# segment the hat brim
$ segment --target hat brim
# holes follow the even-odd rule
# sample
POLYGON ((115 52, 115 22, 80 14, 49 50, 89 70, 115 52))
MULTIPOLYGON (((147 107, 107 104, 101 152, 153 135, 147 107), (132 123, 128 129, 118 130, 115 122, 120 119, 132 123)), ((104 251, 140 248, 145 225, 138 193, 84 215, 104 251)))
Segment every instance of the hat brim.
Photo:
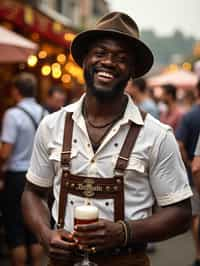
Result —
POLYGON ((76 36, 71 45, 71 52, 72 56, 77 64, 82 67, 84 58, 88 51, 89 44, 90 45, 95 41, 100 38, 110 37, 117 38, 121 38, 127 43, 129 43, 131 49, 133 49, 134 53, 134 69, 132 74, 133 78, 138 78, 142 76, 148 72, 151 68, 153 64, 154 58, 153 60, 153 55, 151 51, 142 41, 124 33, 118 32, 119 31, 107 30, 90 30, 82 32, 76 36))

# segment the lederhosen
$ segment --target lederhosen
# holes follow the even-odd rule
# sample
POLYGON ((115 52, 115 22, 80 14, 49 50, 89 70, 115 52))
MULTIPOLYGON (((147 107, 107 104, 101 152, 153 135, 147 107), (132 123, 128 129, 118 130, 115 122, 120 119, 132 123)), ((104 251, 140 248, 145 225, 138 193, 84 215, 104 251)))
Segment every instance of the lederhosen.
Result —
MULTIPOLYGON (((123 176, 128 163, 129 157, 136 141, 138 135, 142 126, 136 124, 130 121, 130 127, 116 163, 115 171, 116 175, 113 177, 107 178, 102 178, 83 176, 72 175, 70 172, 70 166, 71 150, 73 127, 72 113, 67 113, 64 130, 63 148, 61 155, 61 164, 62 170, 61 185, 59 202, 58 221, 57 228, 63 228, 64 226, 65 209, 67 204, 68 193, 83 197, 99 199, 114 199, 114 221, 124 220, 124 187, 123 176)), ((127 247, 105 251, 91 255, 91 260, 95 262, 100 266, 122 265, 139 266, 149 266, 149 260, 145 253, 146 245, 145 243, 138 243, 127 247)), ((65 265, 66 266, 72 266, 74 262, 82 260, 80 255, 80 258, 77 254, 66 259, 66 261, 63 265, 60 261, 51 261, 50 265, 55 266, 65 265)), ((141 113, 144 120, 145 118, 145 114, 141 113)))

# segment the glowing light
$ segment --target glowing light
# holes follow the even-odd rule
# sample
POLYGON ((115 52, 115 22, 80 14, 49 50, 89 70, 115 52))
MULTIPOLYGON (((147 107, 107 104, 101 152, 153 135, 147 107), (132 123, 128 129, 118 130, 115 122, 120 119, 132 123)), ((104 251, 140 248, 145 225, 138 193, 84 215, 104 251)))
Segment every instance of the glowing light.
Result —
POLYGON ((47 52, 43 50, 41 50, 38 55, 39 58, 42 59, 46 58, 47 56, 47 52))
POLYGON ((62 25, 60 23, 56 22, 54 22, 53 25, 53 30, 56 32, 61 32, 62 28, 62 25))
POLYGON ((66 60, 66 58, 65 54, 60 54, 57 56, 57 60, 60 64, 64 64, 66 60))
POLYGON ((62 82, 65 83, 69 83, 71 80, 71 76, 68 74, 64 74, 62 77, 62 82))
POLYGON ((62 73, 61 69, 59 68, 54 68, 56 67, 52 68, 52 74, 53 78, 58 79, 61 77, 62 73))
POLYGON ((38 61, 38 60, 37 56, 33 55, 30 55, 28 58, 27 63, 29 67, 35 67, 38 61))
POLYGON ((36 32, 32 33, 31 36, 32 40, 37 41, 40 39, 40 35, 36 32))
POLYGON ((44 65, 43 67, 42 65, 41 71, 42 75, 47 76, 49 75, 51 71, 51 67, 48 65, 44 65))
POLYGON ((73 39, 75 38, 75 35, 72 33, 66 33, 65 32, 64 37, 65 40, 70 42, 74 40, 73 39))
POLYGON ((52 66, 52 70, 57 69, 61 70, 59 69, 61 69, 61 65, 58 63, 53 63, 52 66))
POLYGON ((178 70, 178 65, 174 64, 170 64, 172 65, 169 65, 169 71, 173 72, 178 70))
POLYGON ((189 71, 192 69, 192 65, 188 62, 184 62, 182 66, 183 69, 189 71))

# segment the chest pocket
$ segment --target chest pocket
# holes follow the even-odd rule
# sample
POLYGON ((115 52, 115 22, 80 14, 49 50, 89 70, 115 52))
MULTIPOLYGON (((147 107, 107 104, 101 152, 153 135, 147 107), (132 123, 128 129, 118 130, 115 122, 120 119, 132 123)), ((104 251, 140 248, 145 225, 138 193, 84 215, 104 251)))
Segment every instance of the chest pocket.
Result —
POLYGON ((142 160, 137 158, 137 157, 134 156, 136 155, 131 155, 126 169, 131 171, 135 171, 141 174, 147 174, 147 167, 146 162, 142 160))
MULTIPOLYGON (((54 167, 55 172, 57 173, 59 173, 57 172, 61 170, 60 164, 61 160, 61 153, 62 149, 57 147, 55 148, 51 148, 50 151, 49 160, 53 161, 54 167)), ((78 150, 74 149, 73 150, 71 155, 71 159, 76 158, 78 155, 78 150)))

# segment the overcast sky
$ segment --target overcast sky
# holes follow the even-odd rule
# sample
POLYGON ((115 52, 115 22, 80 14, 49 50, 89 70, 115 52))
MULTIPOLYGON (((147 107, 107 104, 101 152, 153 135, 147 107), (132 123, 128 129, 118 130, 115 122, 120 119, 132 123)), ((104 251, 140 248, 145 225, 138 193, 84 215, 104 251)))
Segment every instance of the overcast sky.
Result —
POLYGON ((143 29, 149 29, 153 28, 159 35, 167 35, 173 33, 174 30, 178 29, 182 31, 185 35, 189 36, 191 35, 198 38, 200 41, 200 0, 107 0, 110 5, 111 10, 116 10, 123 11, 127 13, 133 17, 136 21, 139 27, 143 29))

